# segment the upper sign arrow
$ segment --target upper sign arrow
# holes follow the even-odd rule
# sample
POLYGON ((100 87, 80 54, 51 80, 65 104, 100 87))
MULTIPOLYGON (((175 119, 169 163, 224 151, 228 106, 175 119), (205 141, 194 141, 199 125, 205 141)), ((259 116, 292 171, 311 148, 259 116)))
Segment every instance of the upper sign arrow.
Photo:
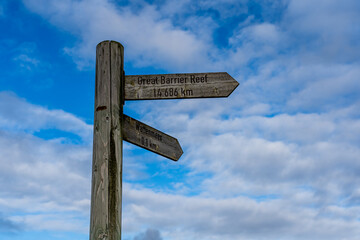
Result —
POLYGON ((196 73, 174 74, 139 75, 129 75, 125 76, 125 100, 168 99, 199 98, 207 98, 228 97, 239 84, 236 80, 231 77, 227 72, 218 72, 216 73, 196 73))

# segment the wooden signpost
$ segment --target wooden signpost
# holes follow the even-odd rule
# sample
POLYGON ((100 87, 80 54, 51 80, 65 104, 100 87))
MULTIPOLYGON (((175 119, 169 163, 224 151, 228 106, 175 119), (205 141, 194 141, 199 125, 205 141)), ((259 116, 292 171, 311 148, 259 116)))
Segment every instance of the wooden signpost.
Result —
POLYGON ((123 114, 123 105, 125 100, 135 100, 170 99, 228 97, 239 84, 227 72, 208 73, 165 74, 151 75, 135 75, 125 76, 123 68, 124 58, 124 48, 120 43, 113 41, 104 41, 98 44, 96 51, 96 77, 93 150, 91 203, 90 230, 90 240, 121 240, 121 216, 122 194, 122 144, 124 140, 163 156, 175 161, 179 159, 183 152, 177 139, 123 114))

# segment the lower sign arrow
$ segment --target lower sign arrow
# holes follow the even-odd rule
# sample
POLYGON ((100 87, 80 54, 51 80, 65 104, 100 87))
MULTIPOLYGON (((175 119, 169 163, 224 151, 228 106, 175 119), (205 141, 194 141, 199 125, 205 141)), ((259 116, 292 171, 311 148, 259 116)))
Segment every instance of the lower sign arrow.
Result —
POLYGON ((130 117, 126 115, 123 115, 123 138, 124 140, 151 151, 158 154, 170 159, 176 161, 180 158, 183 152, 181 147, 177 139, 170 136, 143 123, 130 117))

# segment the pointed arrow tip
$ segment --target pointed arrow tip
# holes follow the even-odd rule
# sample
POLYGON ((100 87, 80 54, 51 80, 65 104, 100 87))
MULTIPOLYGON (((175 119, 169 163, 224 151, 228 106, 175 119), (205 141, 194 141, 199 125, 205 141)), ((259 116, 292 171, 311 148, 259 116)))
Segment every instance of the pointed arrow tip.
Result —
POLYGON ((183 153, 184 153, 182 148, 178 140, 179 139, 175 139, 177 144, 176 149, 177 151, 174 152, 174 158, 171 160, 177 161, 179 160, 183 153))
POLYGON ((237 80, 236 82, 236 78, 235 80, 230 74, 226 72, 226 73, 229 77, 230 80, 232 80, 232 84, 233 88, 226 97, 230 96, 234 91, 240 84, 237 80))

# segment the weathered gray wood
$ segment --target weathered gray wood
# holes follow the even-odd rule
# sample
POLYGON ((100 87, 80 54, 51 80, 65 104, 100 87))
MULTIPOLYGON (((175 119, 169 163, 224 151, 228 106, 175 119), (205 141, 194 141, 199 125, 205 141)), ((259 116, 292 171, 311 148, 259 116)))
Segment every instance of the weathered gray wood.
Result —
POLYGON ((90 230, 90 240, 117 240, 121 239, 121 212, 122 190, 122 128, 120 119, 122 118, 122 95, 123 69, 123 46, 119 43, 111 41, 105 41, 98 44, 96 51, 96 79, 95 102, 94 131, 92 177, 91 209, 90 230))
POLYGON ((125 76, 125 100, 135 100, 158 99, 171 99, 194 98, 199 98, 228 97, 239 84, 236 80, 231 77, 227 72, 218 72, 216 73, 198 73, 176 74, 139 75, 131 75, 125 76))
POLYGON ((123 115, 123 138, 124 140, 151 151, 175 161, 177 161, 181 156, 183 152, 181 147, 177 139, 170 136, 141 122, 130 117, 126 115, 123 115))

